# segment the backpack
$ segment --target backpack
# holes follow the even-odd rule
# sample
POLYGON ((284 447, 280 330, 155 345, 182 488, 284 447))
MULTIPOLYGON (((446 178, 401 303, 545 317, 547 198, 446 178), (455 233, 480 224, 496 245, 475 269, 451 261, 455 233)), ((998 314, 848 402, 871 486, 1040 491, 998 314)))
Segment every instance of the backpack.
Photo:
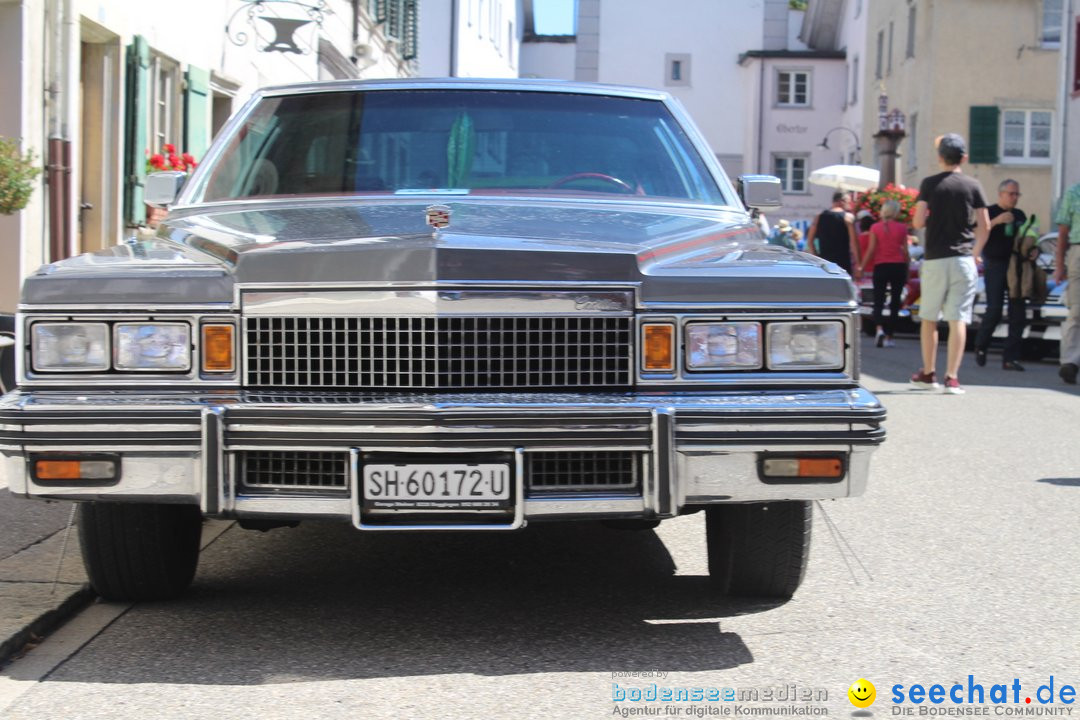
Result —
POLYGON ((1046 272, 1036 263, 1039 254, 1038 241, 1039 237, 1037 216, 1033 214, 1019 227, 1014 237, 1012 253, 1007 274, 1008 292, 1010 299, 1024 298, 1036 305, 1043 305, 1049 294, 1046 272))

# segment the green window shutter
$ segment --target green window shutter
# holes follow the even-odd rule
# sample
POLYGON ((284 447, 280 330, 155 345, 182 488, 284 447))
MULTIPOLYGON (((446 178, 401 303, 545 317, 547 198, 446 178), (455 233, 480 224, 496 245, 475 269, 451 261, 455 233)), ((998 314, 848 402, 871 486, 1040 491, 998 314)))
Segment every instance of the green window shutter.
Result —
POLYGON ((996 164, 999 160, 998 149, 999 145, 1000 109, 996 106, 971 106, 970 111, 969 136, 970 145, 969 154, 969 162, 974 163, 996 164))
POLYGON ((403 33, 402 54, 403 60, 413 60, 417 58, 418 52, 418 13, 417 0, 405 0, 403 10, 404 24, 403 33))
POLYGON ((186 83, 184 98, 184 150, 194 156, 197 161, 201 161, 210 143, 210 105, 211 101, 210 72, 190 65, 185 75, 186 83))
POLYGON ((126 103, 125 124, 125 160, 124 215, 128 226, 145 223, 146 213, 143 196, 146 173, 146 158, 145 153, 148 148, 148 132, 150 81, 150 56, 149 47, 144 37, 136 35, 127 49, 126 103))

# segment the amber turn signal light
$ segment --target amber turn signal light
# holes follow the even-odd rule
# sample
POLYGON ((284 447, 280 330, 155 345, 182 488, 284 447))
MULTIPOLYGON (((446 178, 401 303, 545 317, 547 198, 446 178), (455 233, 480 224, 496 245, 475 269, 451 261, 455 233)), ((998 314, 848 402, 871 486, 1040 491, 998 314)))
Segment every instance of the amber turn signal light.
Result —
POLYGON ((202 326, 202 369, 207 372, 231 372, 235 370, 234 349, 234 326, 230 324, 223 324, 215 325, 207 324, 202 326))
POLYGON ((36 481, 89 481, 112 480, 117 477, 117 462, 112 459, 36 459, 33 464, 33 476, 36 481))
POLYGON ((672 371, 674 367, 674 325, 666 323, 648 324, 643 326, 643 335, 644 369, 648 371, 672 371))
POLYGON ((780 478, 841 478, 844 474, 844 464, 840 458, 832 457, 804 457, 802 458, 767 458, 762 463, 762 474, 767 477, 780 478))

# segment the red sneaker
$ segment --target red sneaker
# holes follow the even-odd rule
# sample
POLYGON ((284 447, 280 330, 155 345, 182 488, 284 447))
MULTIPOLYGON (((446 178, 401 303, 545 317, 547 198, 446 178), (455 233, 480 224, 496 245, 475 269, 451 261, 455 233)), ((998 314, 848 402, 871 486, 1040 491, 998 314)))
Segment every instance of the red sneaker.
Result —
POLYGON ((926 373, 921 369, 910 377, 910 383, 914 386, 921 389, 937 389, 939 385, 936 380, 935 372, 926 373))
POLYGON ((966 393, 959 383, 957 378, 951 377, 946 377, 944 383, 944 388, 943 392, 946 394, 960 395, 966 393))

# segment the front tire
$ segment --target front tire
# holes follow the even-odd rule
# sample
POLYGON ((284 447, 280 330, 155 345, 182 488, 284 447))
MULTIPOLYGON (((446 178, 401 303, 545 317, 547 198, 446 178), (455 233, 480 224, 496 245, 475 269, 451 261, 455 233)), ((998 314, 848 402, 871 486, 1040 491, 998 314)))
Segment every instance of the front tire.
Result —
POLYGON ((779 502, 715 505, 706 508, 706 529, 709 569, 712 580, 721 592, 733 596, 751 596, 789 599, 793 595, 804 577, 810 548, 812 509, 809 501, 783 501, 779 502))
POLYGON ((198 506, 175 505, 108 503, 82 503, 79 507, 78 526, 84 564, 93 589, 104 599, 119 601, 171 600, 183 593, 191 583, 198 563, 202 518, 198 506))

